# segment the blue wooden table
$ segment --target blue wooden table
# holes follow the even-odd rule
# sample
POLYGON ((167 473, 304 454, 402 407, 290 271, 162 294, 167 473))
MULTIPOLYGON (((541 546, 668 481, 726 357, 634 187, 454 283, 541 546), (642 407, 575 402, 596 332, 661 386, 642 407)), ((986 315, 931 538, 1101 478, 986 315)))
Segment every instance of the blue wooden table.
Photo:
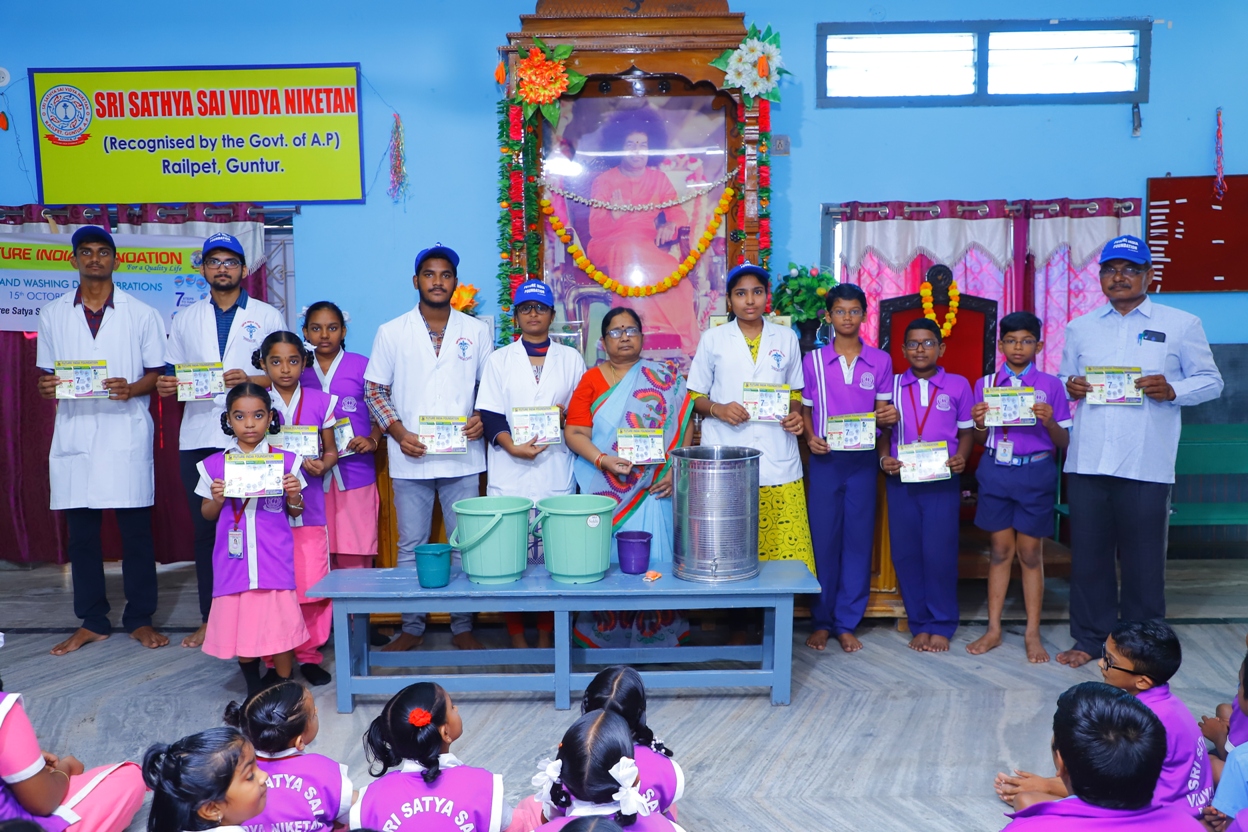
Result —
POLYGON ((772 704, 789 704, 791 683, 793 595, 819 592, 819 583, 800 562, 791 561, 763 562, 760 574, 753 579, 721 584, 700 584, 677 579, 668 571, 656 582, 644 582, 641 576, 623 574, 614 563, 603 581, 578 585, 555 583, 541 566, 530 566, 522 580, 502 585, 478 585, 457 571, 446 588, 421 589, 414 569, 334 570, 307 592, 308 596, 333 599, 335 659, 339 713, 351 713, 355 694, 391 694, 416 681, 434 681, 451 691, 553 691, 556 709, 569 709, 571 689, 583 689, 595 674, 573 671, 573 666, 694 663, 728 660, 758 664, 757 668, 643 671, 645 682, 651 688, 757 686, 770 687, 772 704), (764 630, 762 645, 592 649, 572 648, 571 617, 577 611, 612 610, 707 609, 716 608, 763 608, 764 630), (369 613, 434 612, 554 612, 554 648, 463 650, 419 649, 398 654, 371 650, 368 640, 369 613), (372 667, 437 668, 496 667, 511 665, 552 666, 551 673, 504 672, 371 675, 372 667))

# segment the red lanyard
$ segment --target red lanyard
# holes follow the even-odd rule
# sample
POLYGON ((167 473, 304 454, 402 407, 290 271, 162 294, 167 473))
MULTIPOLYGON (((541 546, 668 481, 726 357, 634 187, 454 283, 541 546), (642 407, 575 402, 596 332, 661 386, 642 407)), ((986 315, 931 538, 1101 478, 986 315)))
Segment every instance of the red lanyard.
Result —
MULTIPOLYGON (((917 441, 923 442, 923 432, 935 399, 935 393, 931 392, 927 407, 922 418, 918 423, 917 428, 917 441)), ((917 418, 918 408, 914 396, 914 388, 919 385, 917 380, 916 383, 908 386, 908 392, 912 411, 917 418)))
MULTIPOLYGON (((243 516, 252 498, 248 498, 242 502, 241 507, 232 510, 233 512, 234 530, 237 531, 239 522, 243 516)), ((237 503, 237 499, 235 499, 235 503, 237 503)))

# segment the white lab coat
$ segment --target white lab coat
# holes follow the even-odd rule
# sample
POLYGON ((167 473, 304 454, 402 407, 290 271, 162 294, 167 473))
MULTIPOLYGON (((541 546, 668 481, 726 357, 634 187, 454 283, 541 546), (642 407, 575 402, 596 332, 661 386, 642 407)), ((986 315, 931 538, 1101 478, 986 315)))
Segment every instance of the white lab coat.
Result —
MULTIPOLYGON (((542 370, 540 383, 535 379, 529 359, 521 342, 515 342, 493 353, 487 361, 477 398, 477 409, 492 411, 506 416, 510 422, 512 409, 518 407, 545 407, 560 405, 566 409, 586 367, 580 352, 561 344, 551 343, 542 370)), ((548 446, 532 460, 518 459, 494 444, 488 448, 488 495, 525 497, 534 501, 547 497, 574 493, 573 463, 575 456, 564 443, 548 446)))
MULTIPOLYGON (((471 316, 451 310, 440 352, 435 354, 426 324, 417 307, 407 313, 382 325, 377 331, 364 380, 390 386, 392 403, 407 430, 416 432, 420 416, 471 416, 474 408, 476 382, 480 380, 487 360, 493 350, 487 324, 471 316)), ((388 437, 389 474, 395 479, 425 479, 462 477, 483 471, 486 466, 483 440, 468 441, 465 454, 428 454, 417 459, 403 454, 397 441, 388 437)))
MULTIPOLYGON (((221 362, 224 370, 241 369, 249 375, 260 374, 252 362, 253 353, 271 332, 287 329, 280 312, 270 305, 249 296, 246 308, 239 308, 235 314, 228 336, 224 356, 219 352, 215 310, 210 297, 200 300, 174 316, 166 350, 165 364, 221 362)), ((220 417, 225 408, 222 397, 212 400, 185 402, 179 438, 179 449, 186 450, 228 447, 230 440, 221 430, 220 417)))
MULTIPOLYGON (((703 332, 690 371, 687 389, 704 393, 717 403, 742 402, 744 383, 789 384, 794 391, 803 387, 802 358, 797 337, 791 329, 765 321, 756 364, 752 359, 743 334, 735 320, 703 332)), ((776 423, 747 422, 735 427, 717 418, 704 417, 701 429, 701 444, 752 447, 762 452, 760 463, 760 486, 777 486, 800 480, 802 473, 796 437, 785 431, 776 423)))
MULTIPOLYGON (((104 399, 58 400, 49 464, 52 510, 79 508, 131 508, 151 506, 154 501, 153 426, 149 410, 150 396, 137 396, 123 402, 104 399)), ((74 293, 67 293, 44 306, 38 320, 37 366, 52 372, 56 360, 106 360, 108 377, 122 377, 132 383, 140 380, 146 369, 164 367, 164 326, 156 310, 120 289, 114 288, 114 308, 106 308, 97 336, 93 339, 82 308, 73 305, 74 293)))

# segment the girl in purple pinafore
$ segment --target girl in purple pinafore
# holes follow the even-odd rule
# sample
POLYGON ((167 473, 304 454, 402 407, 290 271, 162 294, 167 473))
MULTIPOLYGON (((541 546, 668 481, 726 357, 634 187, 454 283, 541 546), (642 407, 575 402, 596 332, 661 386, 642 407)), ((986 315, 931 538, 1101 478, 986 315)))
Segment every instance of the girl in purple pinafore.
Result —
POLYGON ((327 757, 306 750, 319 733, 319 722, 315 703, 310 692, 296 681, 282 681, 248 698, 242 706, 231 700, 224 714, 225 723, 241 730, 255 748, 257 765, 267 778, 267 797, 264 811, 247 824, 249 832, 274 832, 285 829, 299 829, 305 832, 331 832, 337 824, 345 824, 354 796, 353 786, 345 766, 327 757))
POLYGON ((370 763, 370 773, 379 778, 359 791, 359 798, 350 813, 350 829, 384 829, 388 832, 421 832, 425 830, 473 829, 482 832, 496 832, 511 824, 511 808, 505 800, 501 775, 464 764, 449 752, 451 744, 462 735, 463 722, 448 693, 437 683, 425 682, 409 685, 394 696, 370 725, 364 738, 365 754, 370 763))
POLYGON ((237 658, 250 696, 262 688, 259 657, 272 656, 278 678, 289 679, 293 671, 294 649, 309 639, 295 590, 293 535, 287 517, 299 517, 303 509, 301 461, 297 455, 270 447, 266 437, 281 430, 267 391, 250 381, 233 387, 226 396, 226 408, 222 416, 222 430, 234 439, 232 446, 199 462, 200 481, 195 492, 203 497, 202 516, 217 523, 213 560, 213 601, 202 651, 222 659, 237 658), (283 495, 241 499, 224 497, 225 454, 264 454, 279 453, 283 459, 283 495))

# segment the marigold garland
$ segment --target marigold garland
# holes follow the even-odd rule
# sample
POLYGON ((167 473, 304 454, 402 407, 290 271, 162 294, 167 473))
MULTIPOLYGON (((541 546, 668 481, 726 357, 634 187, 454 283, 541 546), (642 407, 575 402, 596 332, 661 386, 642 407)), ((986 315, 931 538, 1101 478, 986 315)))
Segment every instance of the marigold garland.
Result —
POLYGON ((538 203, 550 226, 580 269, 588 276, 607 289, 623 297, 639 297, 659 294, 676 286, 695 268, 701 257, 708 249, 730 207, 735 193, 732 188, 726 188, 717 205, 707 227, 683 262, 670 274, 658 283, 644 286, 629 286, 620 283, 603 272, 594 265, 582 248, 574 243, 570 230, 556 214, 550 200, 543 199, 538 203))
MULTIPOLYGON (((945 316, 945 322, 940 325, 942 338, 947 338, 950 334, 957 321, 957 313, 960 303, 960 293, 956 281, 950 281, 948 311, 945 316)), ((919 292, 921 299, 924 317, 935 322, 937 318, 934 310, 933 293, 933 287, 930 282, 925 281, 921 284, 919 292)))

